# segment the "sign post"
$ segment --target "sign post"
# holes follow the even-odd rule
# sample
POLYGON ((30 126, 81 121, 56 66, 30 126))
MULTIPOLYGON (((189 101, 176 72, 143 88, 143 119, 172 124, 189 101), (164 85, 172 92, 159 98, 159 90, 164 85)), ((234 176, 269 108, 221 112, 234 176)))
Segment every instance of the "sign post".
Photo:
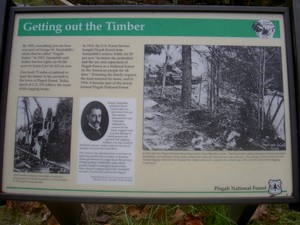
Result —
POLYGON ((3 89, 1 139, 2 164, 1 197, 7 199, 77 202, 177 204, 223 204, 294 203, 299 200, 298 155, 296 102, 293 49, 291 25, 288 8, 242 7, 144 7, 121 6, 87 7, 24 8, 12 7, 7 32, 9 41, 6 45, 3 89))
MULTIPOLYGON (((295 80, 297 95, 297 108, 299 112, 299 104, 300 98, 299 100, 300 92, 299 85, 300 79, 299 81, 300 67, 299 68, 300 59, 299 55, 300 49, 300 44, 299 40, 300 30, 300 18, 299 13, 297 13, 300 9, 300 4, 298 1, 294 0, 295 1, 291 1, 292 12, 293 24, 293 33, 295 49, 297 49, 294 51, 295 63, 295 72, 296 70, 295 76, 296 80, 295 80)), ((290 204, 290 207, 295 210, 300 211, 300 205, 298 201, 296 204, 290 204)), ((300 127, 299 123, 299 119, 297 120, 298 124, 298 128, 300 127)), ((300 158, 298 158, 298 162, 300 159, 300 158)))
POLYGON ((0 65, 1 71, 3 70, 4 60, 4 54, 6 39, 7 27, 8 23, 9 11, 10 7, 14 5, 13 4, 11 1, 1 1, 0 4, 1 15, 0 18, 0 56, 0 65))
MULTIPOLYGON (((11 1, 1 1, 0 4, 0 64, 1 78, 1 82, 3 77, 4 61, 5 55, 6 37, 9 12, 10 7, 14 5, 13 4, 11 1)), ((0 205, 4 204, 4 202, 2 199, 0 202, 0 205)), ((0 127, 4 125, 0 123, 0 127)), ((1 174, 0 177, 2 176, 1 174)), ((0 158, 2 158, 1 156, 0 158)))

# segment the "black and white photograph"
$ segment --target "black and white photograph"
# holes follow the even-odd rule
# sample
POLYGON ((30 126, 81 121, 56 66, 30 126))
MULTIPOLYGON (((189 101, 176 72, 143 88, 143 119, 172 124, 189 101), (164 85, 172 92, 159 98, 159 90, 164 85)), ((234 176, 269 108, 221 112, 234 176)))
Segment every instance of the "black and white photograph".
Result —
POLYGON ((19 97, 18 99, 16 137, 16 141, 14 159, 14 172, 47 173, 55 173, 70 174, 70 158, 71 140, 72 116, 73 98, 67 97, 19 97))
POLYGON ((234 46, 212 45, 145 45, 144 50, 144 111, 143 150, 213 150, 217 151, 224 150, 267 150, 271 151, 286 150, 285 115, 285 108, 283 84, 282 52, 281 47, 267 46, 234 46))
POLYGON ((83 110, 81 117, 81 127, 84 134, 86 138, 92 141, 97 141, 101 139, 105 134, 108 128, 109 120, 108 116, 108 112, 105 106, 101 102, 97 101, 92 101, 87 104, 83 110))

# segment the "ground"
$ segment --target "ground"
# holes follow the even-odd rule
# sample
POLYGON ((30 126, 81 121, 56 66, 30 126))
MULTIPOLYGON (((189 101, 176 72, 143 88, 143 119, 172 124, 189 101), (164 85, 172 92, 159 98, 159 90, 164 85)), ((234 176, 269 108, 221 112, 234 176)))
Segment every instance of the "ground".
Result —
POLYGON ((156 87, 152 88, 146 87, 144 93, 145 97, 144 104, 144 146, 146 149, 159 150, 208 150, 210 149, 215 150, 225 148, 225 146, 221 139, 217 135, 217 131, 218 127, 215 123, 220 121, 212 121, 210 114, 205 107, 197 104, 197 99, 196 97, 192 99, 192 107, 188 109, 183 108, 180 99, 180 93, 181 89, 180 86, 167 86, 165 90, 165 98, 160 97, 160 88, 156 87), (209 133, 214 133, 216 137, 211 137, 209 133))
MULTIPOLYGON (((215 205, 147 205, 95 204, 81 204, 83 208, 80 218, 77 225, 147 225, 224 225, 232 225, 236 224, 228 215, 227 206, 215 205)), ((0 224, 11 225, 60 225, 56 219, 47 208, 45 204, 37 202, 7 201, 5 205, 0 206, 0 224)), ((249 222, 248 225, 263 225, 296 224, 300 224, 300 214, 298 211, 290 210, 288 204, 260 204, 257 208, 249 222)))

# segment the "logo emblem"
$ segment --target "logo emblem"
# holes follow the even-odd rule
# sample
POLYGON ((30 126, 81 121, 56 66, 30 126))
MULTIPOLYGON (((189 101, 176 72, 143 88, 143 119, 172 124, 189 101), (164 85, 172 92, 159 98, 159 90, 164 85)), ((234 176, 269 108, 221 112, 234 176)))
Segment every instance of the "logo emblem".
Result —
POLYGON ((269 180, 269 187, 268 191, 270 194, 277 195, 282 193, 282 182, 279 178, 278 180, 269 180))
POLYGON ((273 36, 275 32, 275 27, 273 23, 269 20, 262 19, 253 23, 252 27, 255 32, 256 32, 256 36, 260 38, 273 38, 273 36))

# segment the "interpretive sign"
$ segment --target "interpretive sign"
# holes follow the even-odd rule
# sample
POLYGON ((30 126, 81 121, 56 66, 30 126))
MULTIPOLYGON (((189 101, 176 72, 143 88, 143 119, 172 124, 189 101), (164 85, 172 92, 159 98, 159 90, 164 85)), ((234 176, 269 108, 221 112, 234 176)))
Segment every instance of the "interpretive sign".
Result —
POLYGON ((128 200, 174 202, 232 202, 244 199, 268 202, 291 202, 298 198, 297 173, 297 157, 295 99, 292 65, 292 49, 289 32, 288 10, 284 8, 241 8, 233 10, 229 8, 201 8, 197 7, 173 8, 98 8, 69 8, 33 9, 12 8, 6 72, 7 81, 4 85, 5 126, 1 127, 4 135, 3 140, 2 195, 58 197, 72 197, 81 196, 82 200, 108 198, 112 202, 128 200))

